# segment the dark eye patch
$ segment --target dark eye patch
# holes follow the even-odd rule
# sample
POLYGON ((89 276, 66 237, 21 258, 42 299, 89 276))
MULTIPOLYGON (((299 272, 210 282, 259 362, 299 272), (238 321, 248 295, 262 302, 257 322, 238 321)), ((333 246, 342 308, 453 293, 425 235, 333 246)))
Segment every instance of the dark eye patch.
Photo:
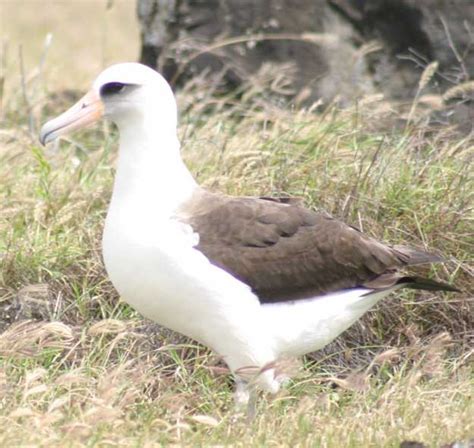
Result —
POLYGON ((104 84, 100 89, 100 95, 103 96, 109 96, 113 95, 118 94, 124 91, 127 86, 127 84, 118 82, 111 82, 104 84))

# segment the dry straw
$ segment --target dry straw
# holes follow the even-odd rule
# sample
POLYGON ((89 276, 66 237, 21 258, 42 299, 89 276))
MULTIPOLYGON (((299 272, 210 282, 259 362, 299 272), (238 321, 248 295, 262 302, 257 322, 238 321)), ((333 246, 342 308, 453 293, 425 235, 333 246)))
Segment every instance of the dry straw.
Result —
POLYGON ((455 98, 461 97, 467 94, 474 92, 474 81, 469 81, 464 83, 463 83, 453 87, 449 89, 444 93, 443 98, 444 101, 448 101, 455 98))
POLYGON ((408 115, 407 122, 407 126, 412 122, 415 111, 419 102, 420 95, 423 89, 425 89, 434 76, 438 68, 439 64, 436 60, 426 66, 421 76, 418 84, 418 88, 413 101, 408 115))

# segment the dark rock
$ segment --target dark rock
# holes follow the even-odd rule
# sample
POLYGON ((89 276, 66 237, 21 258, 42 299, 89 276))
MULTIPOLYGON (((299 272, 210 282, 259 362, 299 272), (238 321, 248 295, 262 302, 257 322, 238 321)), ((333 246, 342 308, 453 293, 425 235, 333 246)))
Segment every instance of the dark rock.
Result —
POLYGON ((382 91, 388 98, 411 99, 418 89, 420 76, 426 66, 436 59, 440 68, 430 84, 432 91, 439 93, 457 84, 467 81, 474 71, 474 2, 458 0, 319 0, 138 0, 138 12, 142 33, 141 61, 161 71, 170 82, 178 85, 195 74, 205 72, 209 82, 219 81, 224 88, 237 86, 269 65, 277 80, 270 88, 273 93, 298 103, 309 104, 320 98, 328 100, 337 97, 349 101, 364 94, 382 91))
POLYGON ((220 1, 214 0, 184 1, 138 0, 138 14, 142 28, 142 62, 161 71, 173 84, 182 82, 194 74, 206 71, 210 77, 217 77, 222 79, 226 87, 234 87, 258 72, 266 64, 271 64, 275 75, 284 73, 289 82, 276 92, 294 98, 303 98, 309 103, 321 97, 330 98, 341 92, 343 97, 352 97, 354 91, 371 91, 372 87, 363 58, 358 57, 357 50, 349 39, 342 37, 352 33, 351 29, 327 3, 304 0, 234 0, 220 1))

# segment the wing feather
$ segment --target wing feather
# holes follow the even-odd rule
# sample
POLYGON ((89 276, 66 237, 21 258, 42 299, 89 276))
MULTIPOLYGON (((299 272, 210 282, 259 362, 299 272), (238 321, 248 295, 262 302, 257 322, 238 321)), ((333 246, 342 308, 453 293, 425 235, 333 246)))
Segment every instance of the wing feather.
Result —
POLYGON ((392 287, 402 275, 397 272, 399 268, 410 264, 411 257, 416 262, 430 262, 433 256, 401 246, 393 248, 368 237, 355 228, 338 221, 328 214, 311 211, 285 198, 284 200, 259 198, 235 198, 214 194, 202 190, 178 211, 178 217, 192 226, 199 235, 198 248, 215 264, 250 285, 262 303, 286 300, 296 300, 365 285, 374 289, 392 287))

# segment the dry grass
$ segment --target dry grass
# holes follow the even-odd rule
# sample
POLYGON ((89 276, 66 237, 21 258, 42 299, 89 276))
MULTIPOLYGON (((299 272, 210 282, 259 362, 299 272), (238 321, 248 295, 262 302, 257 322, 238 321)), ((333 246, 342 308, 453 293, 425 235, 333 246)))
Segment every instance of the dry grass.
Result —
MULTIPOLYGON (((457 284, 462 294, 407 293, 388 299, 324 351, 310 357, 287 390, 259 402, 259 415, 251 425, 233 416, 231 385, 225 367, 213 354, 187 340, 143 320, 119 298, 105 275, 100 255, 100 232, 111 188, 117 134, 109 125, 76 135, 56 148, 41 149, 35 133, 40 121, 66 108, 77 94, 63 90, 73 84, 61 84, 60 94, 48 95, 47 91, 56 91, 56 77, 49 62, 40 74, 25 58, 25 92, 17 71, 8 65, 0 131, 0 195, 2 207, 0 233, 0 446, 156 446, 160 444, 208 445, 397 446, 404 439, 420 440, 432 447, 474 436, 472 347, 473 327, 472 276, 472 140, 447 128, 435 130, 426 124, 426 109, 421 96, 405 108, 408 126, 394 106, 378 97, 365 98, 345 111, 329 105, 322 114, 292 111, 271 104, 268 85, 276 89, 284 80, 267 71, 235 97, 214 97, 200 79, 179 94, 183 154, 199 181, 210 188, 236 194, 291 195, 302 197, 308 206, 323 208, 378 237, 394 243, 402 241, 441 252, 449 262, 431 269, 431 276, 457 284), (402 126, 385 125, 401 121, 402 126)), ((70 64, 67 73, 80 84, 83 77, 102 63, 101 56, 75 74, 70 64)))

